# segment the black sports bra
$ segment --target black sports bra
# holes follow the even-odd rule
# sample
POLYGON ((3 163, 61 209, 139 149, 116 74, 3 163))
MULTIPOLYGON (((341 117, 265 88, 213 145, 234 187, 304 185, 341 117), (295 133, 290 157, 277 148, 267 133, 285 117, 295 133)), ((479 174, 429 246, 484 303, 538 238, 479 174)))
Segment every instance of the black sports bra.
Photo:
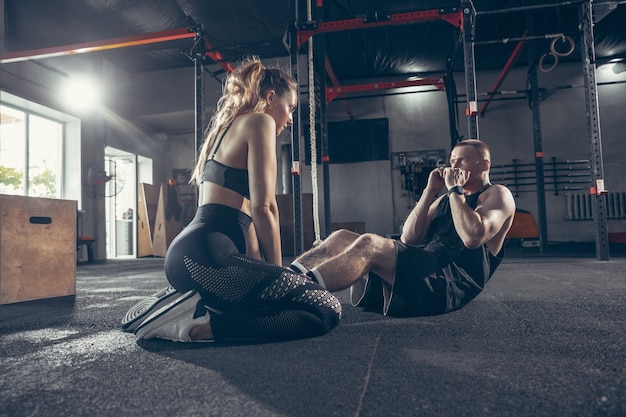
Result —
POLYGON ((231 125, 229 124, 220 138, 218 143, 210 159, 207 160, 205 164, 202 177, 202 182, 207 181, 219 185, 236 192, 243 196, 245 198, 250 199, 249 182, 248 173, 247 169, 240 169, 227 166, 219 162, 214 159, 216 153, 223 139, 231 125))

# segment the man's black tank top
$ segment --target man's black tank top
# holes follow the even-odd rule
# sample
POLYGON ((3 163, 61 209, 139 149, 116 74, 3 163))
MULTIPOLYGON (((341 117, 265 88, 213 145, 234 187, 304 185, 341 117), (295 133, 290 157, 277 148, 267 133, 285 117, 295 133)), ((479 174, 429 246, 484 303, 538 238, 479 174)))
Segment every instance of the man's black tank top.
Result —
MULTIPOLYGON (((444 196, 438 206, 430 226, 427 237, 428 243, 424 249, 434 253, 443 260, 451 261, 464 269, 472 276, 476 278, 483 276, 486 283, 502 260, 503 250, 495 256, 491 254, 485 245, 475 249, 469 249, 465 247, 462 241, 456 232, 450 210, 450 205, 448 196, 444 196)), ((489 184, 484 187, 479 192, 466 196, 466 204, 474 210, 477 205, 479 196, 491 185, 489 184)))

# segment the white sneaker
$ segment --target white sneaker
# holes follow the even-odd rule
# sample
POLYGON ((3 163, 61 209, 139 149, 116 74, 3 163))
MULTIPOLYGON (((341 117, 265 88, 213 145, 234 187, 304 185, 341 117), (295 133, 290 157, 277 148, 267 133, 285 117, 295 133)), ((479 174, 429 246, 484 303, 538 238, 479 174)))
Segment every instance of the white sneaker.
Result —
POLYGON ((200 294, 196 291, 192 290, 156 311, 140 324, 134 332, 138 339, 150 339, 157 338, 180 342, 191 342, 192 340, 189 335, 190 330, 196 326, 210 323, 210 313, 203 305, 199 306, 203 314, 200 316, 196 316, 196 311, 201 298, 200 294))
POLYGON ((123 317, 121 323, 122 329, 127 332, 134 332, 144 319, 148 317, 157 310, 173 301, 175 298, 184 295, 178 291, 171 285, 143 299, 131 307, 123 317))

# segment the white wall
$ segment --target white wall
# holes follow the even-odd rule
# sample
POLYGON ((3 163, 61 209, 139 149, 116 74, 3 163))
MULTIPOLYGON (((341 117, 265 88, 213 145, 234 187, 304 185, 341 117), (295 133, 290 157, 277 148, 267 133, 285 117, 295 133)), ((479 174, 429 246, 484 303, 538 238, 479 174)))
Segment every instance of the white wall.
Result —
MULTIPOLYGON (((553 90, 541 103, 541 126, 544 161, 549 163, 551 156, 561 160, 591 160, 591 156, 583 85, 582 64, 561 64, 551 73, 539 73, 539 88, 574 87, 553 90)), ((480 138, 491 145, 496 163, 510 163, 514 157, 525 163, 534 162, 534 153, 531 112, 525 100, 508 102, 492 103, 485 116, 479 120, 480 138)), ((622 110, 626 104, 626 84, 601 85, 603 83, 626 80, 626 73, 616 75, 606 66, 597 70, 597 94, 600 112, 600 125, 605 184, 609 190, 626 190, 626 182, 619 169, 626 151, 622 137, 626 124, 622 110)), ((565 221, 565 193, 546 192, 548 241, 594 241, 594 221, 565 221)), ((506 90, 524 89, 526 82, 525 70, 521 69, 511 74, 501 89, 506 90)), ((531 211, 537 220, 537 199, 535 193, 519 193, 516 199, 519 207, 531 211)), ((479 91, 488 91, 497 74, 479 74, 479 91)), ((626 232, 626 220, 608 220, 608 232, 626 232)))
MULTIPOLYGON (((390 161, 330 165, 331 222, 364 221, 367 230, 383 235, 398 233, 400 220, 408 214, 408 204, 396 201, 396 214, 390 188, 399 180, 392 177, 390 161)), ((434 91, 424 93, 391 95, 383 97, 349 100, 348 104, 357 119, 389 118, 390 152, 439 149, 449 150, 450 144, 448 111, 444 92, 434 91)), ((154 182, 165 182, 173 169, 192 167, 194 158, 193 125, 185 132, 165 138, 143 131, 135 121, 119 117, 115 111, 81 119, 83 164, 102 159, 105 145, 154 159, 154 182)), ((561 64, 548 74, 539 73, 540 88, 575 86, 555 90, 541 102, 541 122, 545 159, 590 159, 587 130, 581 64, 561 64)), ((115 98, 110 105, 120 105, 119 112, 129 112, 129 107, 141 106, 177 112, 193 106, 193 89, 188 69, 156 72, 140 76, 126 74, 104 63, 93 65, 115 98)), ((494 164, 510 164, 513 158, 523 163, 534 162, 531 112, 525 99, 492 102, 479 122, 480 138, 491 146, 494 164)), ((626 106, 626 84, 599 85, 598 93, 606 185, 609 190, 626 190, 626 181, 621 174, 626 148, 623 137, 626 126, 623 110, 626 106)), ((3 64, 0 74, 0 88, 19 96, 62 111, 67 111, 55 99, 60 75, 34 63, 3 64)), ((565 203, 563 195, 554 196, 547 192, 548 240, 553 241, 590 241, 594 239, 593 221, 575 222, 565 220, 565 203)), ((103 237, 102 202, 86 203, 85 233, 103 237)), ((205 84, 205 115, 207 122, 221 91, 221 84, 208 78, 205 84)), ((502 90, 526 90, 526 67, 511 71, 502 86, 502 90)), ((477 74, 478 93, 490 91, 499 73, 492 71, 477 74)), ((535 193, 521 193, 517 198, 518 207, 531 211, 537 220, 537 203, 535 193)), ((342 102, 336 99, 328 105, 328 121, 340 121, 348 118, 342 102)), ((603 67, 598 70, 598 83, 626 80, 626 73, 616 74, 603 67)), ((309 167, 302 166, 302 192, 311 192, 309 167)), ((610 220, 608 224, 610 233, 626 231, 626 221, 610 220)), ((459 132, 467 138, 467 126, 463 108, 459 108, 459 132)), ((324 225, 322 178, 320 165, 319 178, 321 224, 324 225)), ((464 93, 464 74, 460 73, 455 77, 459 94, 464 93)), ((301 65, 302 80, 306 80, 305 68, 301 65)), ((271 62, 286 65, 285 59, 271 62)), ((278 139, 278 149, 285 138, 278 139)))
MULTIPOLYGON (((347 101, 357 119, 389 117, 391 152, 445 148, 449 152, 450 144, 448 114, 445 93, 437 91, 430 93, 407 94, 347 101)), ((539 73, 539 88, 573 87, 556 89, 541 102, 542 144, 546 163, 554 156, 560 160, 590 159, 582 70, 582 64, 560 64, 551 73, 539 73)), ((391 176, 390 161, 354 164, 331 165, 330 173, 331 221, 365 221, 367 230, 384 235, 398 232, 399 223, 393 221, 394 215, 391 202, 391 176)), ((525 98, 491 102, 484 116, 479 119, 479 138, 488 143, 492 150, 493 165, 510 164, 514 158, 521 163, 534 163, 534 148, 531 111, 525 98)), ((605 82, 626 80, 626 72, 618 75, 603 67, 598 70, 598 94, 605 179, 608 190, 626 190, 626 181, 620 173, 626 151, 623 135, 626 125, 623 110, 626 106, 626 84, 601 85, 605 82)), ((565 193, 546 192, 548 241, 594 241, 594 221, 566 221, 565 193)), ((510 73, 501 87, 503 91, 526 90, 526 68, 520 68, 510 73)), ((519 208, 530 211, 538 222, 536 192, 520 192, 516 199, 519 208)), ((477 74, 477 90, 479 94, 489 92, 500 72, 494 71, 477 74)), ((347 120, 347 115, 342 102, 334 101, 328 107, 328 121, 347 120)), ((626 232, 626 220, 608 220, 608 232, 626 232)), ((459 132, 465 138, 469 138, 463 103, 459 109, 459 132)), ((465 91, 463 74, 455 74, 459 95, 465 91)), ((398 214, 402 219, 408 212, 407 205, 397 201, 398 214)), ((304 185, 310 182, 307 169, 302 179, 304 185)), ((303 185, 305 192, 311 189, 303 185)))
MULTIPOLYGON (((407 199, 402 197, 392 200, 392 183, 398 195, 399 173, 391 170, 391 161, 377 161, 352 164, 331 164, 329 169, 331 222, 364 221, 368 231, 384 235, 398 233, 403 219, 409 212, 407 199)), ((433 91, 410 94, 397 94, 380 97, 351 99, 346 101, 355 119, 389 118, 390 153, 450 148, 449 120, 445 92, 433 91)), ((582 63, 566 64, 561 62, 552 72, 538 74, 539 87, 550 91, 541 102, 540 118, 544 159, 548 163, 554 156, 559 160, 589 160, 590 156, 582 72, 582 63)), ((491 146, 493 165, 511 164, 514 158, 520 163, 534 163, 533 120, 527 99, 522 95, 496 95, 497 101, 491 102, 484 116, 479 119, 479 137, 491 146)), ((597 70, 601 134, 606 187, 611 190, 626 190, 626 181, 621 174, 626 147, 623 137, 626 126, 623 110, 626 106, 626 84, 601 85, 616 81, 626 81, 626 73, 614 74, 607 65, 597 70)), ((563 191, 556 195, 548 190, 546 194, 548 241, 594 241, 594 221, 565 221, 565 199, 563 191)), ((184 139, 178 138, 169 144, 170 160, 177 161, 178 168, 193 158, 193 134, 184 139)), ((527 68, 518 68, 511 72, 500 87, 501 91, 525 90, 527 86, 527 68)), ((491 89, 500 71, 489 71, 477 73, 477 91, 481 100, 491 89)), ((519 192, 516 198, 518 207, 530 211, 539 222, 536 192, 519 192)), ((348 120, 343 101, 335 100, 326 107, 328 122, 348 120)), ((320 225, 324 225, 324 200, 322 168, 319 164, 318 178, 320 225)), ((303 193, 312 192, 310 168, 303 163, 301 181, 303 193)), ((469 138, 463 103, 459 107, 458 132, 465 138, 469 138)), ((204 94, 208 110, 212 108, 220 93, 219 85, 204 94)), ((608 220, 608 232, 626 232, 626 220, 608 220)), ((464 74, 458 72, 455 76, 458 93, 464 95, 465 85, 464 74)), ((306 67, 300 59, 301 84, 306 82, 306 67)), ((280 158, 280 143, 289 140, 284 136, 279 138, 277 151, 280 158)), ((304 142, 301 142, 301 155, 304 160, 304 142)), ((286 60, 276 60, 279 65, 287 65, 286 60)), ((300 97, 305 103, 308 99, 304 94, 300 97)), ((306 123, 308 116, 306 112, 302 117, 306 123)), ((218 84, 207 80, 208 85, 218 84)))

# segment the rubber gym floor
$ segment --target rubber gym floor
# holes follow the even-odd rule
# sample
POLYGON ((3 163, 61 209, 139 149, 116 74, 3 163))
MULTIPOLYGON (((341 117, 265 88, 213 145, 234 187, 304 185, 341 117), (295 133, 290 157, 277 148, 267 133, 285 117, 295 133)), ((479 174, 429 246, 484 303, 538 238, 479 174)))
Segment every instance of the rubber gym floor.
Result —
POLYGON ((537 254, 534 248, 507 249, 507 257, 482 294, 464 309, 442 316, 404 319, 390 318, 351 307, 347 291, 338 294, 344 306, 341 325, 324 337, 277 343, 207 343, 187 344, 164 341, 137 341, 134 335, 120 331, 120 318, 136 301, 166 286, 161 257, 110 261, 77 266, 76 296, 0 305, 0 416, 355 416, 435 416, 439 417, 508 416, 626 416, 626 249, 612 246, 610 261, 597 261, 593 246, 575 245, 537 254))

